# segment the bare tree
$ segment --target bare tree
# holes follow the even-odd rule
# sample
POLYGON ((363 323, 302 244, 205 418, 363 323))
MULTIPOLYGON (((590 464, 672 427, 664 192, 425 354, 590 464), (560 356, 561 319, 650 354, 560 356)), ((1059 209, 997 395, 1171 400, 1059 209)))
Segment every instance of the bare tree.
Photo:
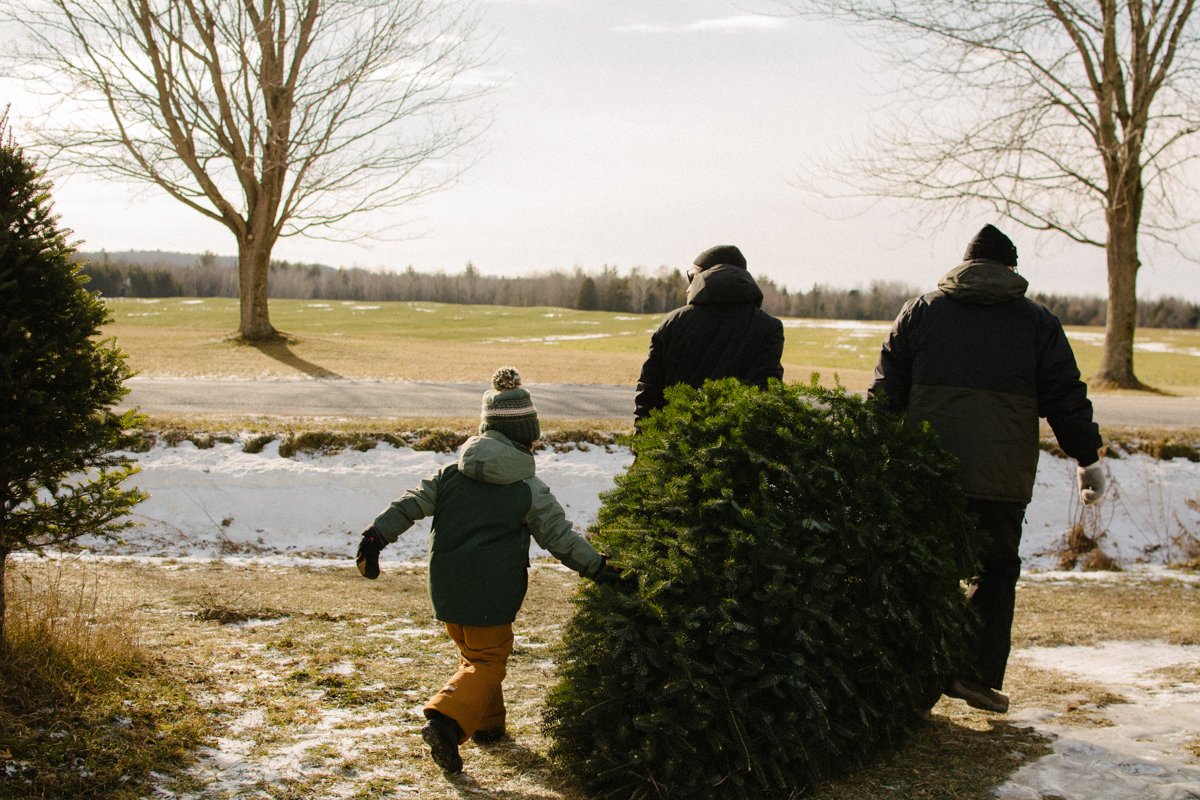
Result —
POLYGON ((870 27, 901 68, 903 112, 874 134, 868 149, 855 153, 842 173, 855 189, 871 196, 913 199, 965 209, 981 204, 1030 229, 1062 233, 1077 242, 1105 248, 1107 261, 1108 309, 1104 354, 1096 380, 1101 385, 1138 388, 1133 359, 1141 237, 1152 237, 1177 246, 1176 234, 1196 219, 1181 218, 1173 201, 1186 183, 1183 170, 1195 155, 1190 139, 1200 128, 1196 99, 1200 94, 1200 59, 1193 0, 974 0, 789 0, 791 9, 870 27))
POLYGON ((470 101, 483 91, 481 83, 468 80, 477 62, 477 19, 464 8, 431 0, 13 0, 6 15, 22 32, 10 52, 9 68, 58 99, 58 107, 46 114, 33 147, 72 166, 120 179, 150 182, 190 208, 230 229, 236 239, 239 259, 240 337, 255 342, 277 337, 268 314, 268 270, 272 249, 283 235, 349 239, 383 232, 368 216, 448 186, 464 166, 451 160, 480 130, 470 101), (366 224, 366 230, 352 229, 350 219, 366 224))

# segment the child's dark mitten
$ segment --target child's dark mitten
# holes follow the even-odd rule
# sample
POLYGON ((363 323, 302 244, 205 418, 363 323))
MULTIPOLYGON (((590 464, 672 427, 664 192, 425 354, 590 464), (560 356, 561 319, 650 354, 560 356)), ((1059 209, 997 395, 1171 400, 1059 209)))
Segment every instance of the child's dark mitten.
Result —
POLYGON ((375 579, 380 575, 379 558, 379 552, 388 544, 372 525, 364 531, 356 555, 356 566, 361 575, 369 579, 375 579))

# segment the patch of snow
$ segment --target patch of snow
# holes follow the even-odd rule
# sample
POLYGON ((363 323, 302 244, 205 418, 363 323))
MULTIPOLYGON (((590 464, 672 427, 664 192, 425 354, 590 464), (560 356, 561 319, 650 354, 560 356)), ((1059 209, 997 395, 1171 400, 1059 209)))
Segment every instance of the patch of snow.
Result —
POLYGON ((248 629, 262 627, 270 627, 279 625, 286 621, 286 618, 273 618, 269 619, 257 618, 253 618, 242 621, 227 623, 230 628, 243 628, 248 629))
POLYGON ((869 333, 873 335, 890 332, 892 326, 891 322, 821 319, 783 318, 782 323, 785 328, 807 328, 828 329, 858 333, 869 333))
POLYGON ((612 334, 598 333, 596 334, 577 334, 573 335, 567 334, 525 338, 515 337, 503 337, 488 339, 483 342, 485 344, 510 343, 538 343, 545 344, 566 341, 574 341, 610 338, 612 334))
POLYGON ((1057 713, 1044 709, 1027 709, 1008 716, 1009 721, 1030 724, 1034 729, 1053 738, 1053 752, 1022 767, 993 794, 1004 800, 1034 800, 1045 797, 1084 798, 1088 800, 1195 800, 1200 797, 1200 765, 1187 748, 1200 733, 1200 684, 1170 681, 1159 670, 1179 666, 1200 668, 1200 646, 1176 646, 1161 642, 1116 641, 1093 646, 1037 647, 1016 651, 1012 657, 1040 668, 1061 672, 1108 689, 1130 701, 1106 705, 1101 711, 1111 724, 1091 728, 1057 723, 1057 713))
POLYGON ((1104 459, 1108 488, 1102 503, 1092 507, 1082 507, 1075 492, 1076 466, 1073 460, 1055 457, 1043 452, 1040 457, 1033 500, 1027 509, 1021 552, 1026 568, 1051 569, 1057 566, 1056 552, 1063 544, 1065 535, 1075 523, 1083 522, 1088 535, 1097 539, 1104 551, 1126 567, 1141 563, 1160 564, 1178 560, 1186 555, 1174 538, 1180 535, 1200 536, 1200 464, 1183 459, 1160 460, 1144 454, 1104 459))
POLYGON ((1180 347, 1171 343, 1150 341, 1148 342, 1135 343, 1134 348, 1137 351, 1184 355, 1196 357, 1200 357, 1200 349, 1194 348, 1180 347))
MULTIPOLYGON (((1020 650, 1021 659, 1035 666, 1071 674, 1083 680, 1109 685, 1126 685, 1152 689, 1161 683, 1161 678, 1153 674, 1166 668, 1200 664, 1200 646, 1194 645, 1181 646, 1159 641, 1113 641, 1094 646, 1062 647, 1034 647, 1020 650)), ((1200 726, 1195 731, 1200 735, 1200 726)))

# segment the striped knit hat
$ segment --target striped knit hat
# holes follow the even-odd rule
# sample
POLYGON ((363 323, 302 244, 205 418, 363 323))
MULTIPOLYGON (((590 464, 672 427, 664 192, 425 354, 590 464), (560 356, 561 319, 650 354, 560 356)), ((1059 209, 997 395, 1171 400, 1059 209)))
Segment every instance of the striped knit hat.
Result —
POLYGON ((492 430, 500 432, 516 443, 530 445, 540 437, 540 428, 536 410, 528 391, 521 387, 521 377, 515 367, 501 367, 492 376, 493 389, 483 393, 480 433, 492 430))

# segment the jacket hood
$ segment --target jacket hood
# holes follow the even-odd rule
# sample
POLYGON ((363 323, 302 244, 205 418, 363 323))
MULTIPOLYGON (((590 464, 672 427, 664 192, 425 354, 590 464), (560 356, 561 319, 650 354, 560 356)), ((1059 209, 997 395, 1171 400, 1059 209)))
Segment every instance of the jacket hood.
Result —
POLYGON ((490 430, 482 434, 468 439, 461 448, 458 461, 458 469, 467 477, 487 483, 505 485, 528 479, 535 475, 535 461, 531 453, 517 447, 508 437, 496 430, 490 430))
POLYGON ((999 304, 1024 296, 1028 286, 1028 281, 1008 267, 998 262, 985 259, 977 259, 964 262, 942 276, 937 287, 946 294, 962 302, 980 305, 999 304))
POLYGON ((694 305, 715 304, 735 304, 750 303, 760 308, 764 295, 754 279, 746 269, 732 265, 719 265, 696 274, 689 285, 687 292, 687 302, 694 305))

